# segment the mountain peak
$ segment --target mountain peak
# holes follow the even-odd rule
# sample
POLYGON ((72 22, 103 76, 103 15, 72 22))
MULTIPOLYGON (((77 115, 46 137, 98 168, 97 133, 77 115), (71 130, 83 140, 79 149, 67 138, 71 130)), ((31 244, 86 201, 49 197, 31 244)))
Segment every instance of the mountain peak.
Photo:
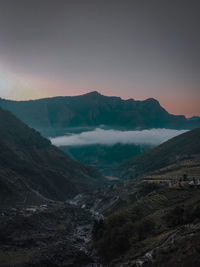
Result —
POLYGON ((149 98, 143 101, 147 103, 148 103, 153 106, 160 106, 160 104, 158 100, 154 98, 149 98))
POLYGON ((102 96, 102 94, 101 94, 97 91, 92 91, 83 95, 90 96, 102 96))
POLYGON ((154 98, 148 98, 144 101, 146 101, 158 103, 160 102, 156 99, 154 98))

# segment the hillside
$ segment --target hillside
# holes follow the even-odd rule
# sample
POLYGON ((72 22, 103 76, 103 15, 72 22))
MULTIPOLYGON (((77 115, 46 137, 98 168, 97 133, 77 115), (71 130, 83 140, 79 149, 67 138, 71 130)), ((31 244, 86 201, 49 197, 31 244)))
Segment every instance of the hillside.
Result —
POLYGON ((183 160, 182 160, 172 164, 168 165, 165 167, 151 172, 145 176, 142 177, 142 181, 145 181, 149 183, 156 183, 161 184, 159 183, 166 184, 171 184, 171 186, 175 186, 180 182, 183 184, 194 181, 196 181, 200 180, 200 157, 199 157, 191 159, 183 160))
POLYGON ((173 138, 162 144, 152 149, 129 160, 120 166, 117 172, 118 175, 123 178, 131 178, 151 172, 167 166, 182 160, 188 159, 200 156, 200 128, 198 128, 185 133, 173 138))
POLYGON ((167 267, 172 266, 176 267, 181 266, 199 266, 200 238, 199 232, 200 228, 200 218, 199 213, 200 205, 199 188, 179 187, 177 188, 162 188, 155 190, 133 202, 121 208, 111 214, 104 220, 95 223, 93 230, 93 235, 94 245, 103 261, 103 266, 140 266, 144 264, 144 266, 160 266, 167 267))
POLYGON ((131 129, 140 128, 140 129, 149 128, 164 128, 191 129, 200 126, 200 120, 188 120, 183 116, 177 116, 169 114, 166 110, 162 108, 157 100, 151 98, 143 101, 136 101, 132 99, 124 100, 119 97, 112 97, 104 96, 95 91, 84 95, 69 97, 57 97, 28 101, 15 101, 0 99, 0 106, 5 109, 9 110, 25 123, 41 132, 44 136, 53 136, 65 134, 69 127, 83 127, 105 125, 112 127, 131 129))
POLYGON ((40 202, 46 198, 57 200, 64 200, 81 192, 90 190, 102 185, 106 180, 95 169, 88 167, 69 158, 60 150, 51 144, 50 141, 43 137, 36 131, 28 127, 9 112, 0 108, 0 193, 0 201, 1 205, 10 205, 40 202))

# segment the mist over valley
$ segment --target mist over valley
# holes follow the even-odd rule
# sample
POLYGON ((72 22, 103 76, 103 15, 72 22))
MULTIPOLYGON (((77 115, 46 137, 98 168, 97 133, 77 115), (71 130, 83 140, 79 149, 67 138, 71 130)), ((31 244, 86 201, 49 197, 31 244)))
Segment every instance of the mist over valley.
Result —
POLYGON ((51 138, 50 139, 53 144, 59 147, 68 155, 81 162, 95 167, 105 175, 113 176, 118 167, 127 160, 152 148, 157 145, 161 144, 169 139, 187 131, 187 130, 159 129, 137 130, 131 131, 112 129, 107 126, 101 126, 101 128, 86 128, 88 129, 80 128, 69 128, 67 135, 51 138))

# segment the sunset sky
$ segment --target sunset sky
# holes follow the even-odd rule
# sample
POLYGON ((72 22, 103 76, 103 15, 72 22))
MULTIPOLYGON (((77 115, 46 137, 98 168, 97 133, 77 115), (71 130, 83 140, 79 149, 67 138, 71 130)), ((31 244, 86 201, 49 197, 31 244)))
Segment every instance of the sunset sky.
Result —
POLYGON ((105 95, 116 95, 125 99, 130 98, 141 100, 152 97, 160 101, 161 105, 171 113, 178 114, 183 114, 187 116, 200 115, 200 36, 199 32, 200 26, 200 0, 194 0, 47 0, 0 0, 0 97, 19 100, 24 99, 32 99, 62 95, 77 95, 96 90, 105 95))

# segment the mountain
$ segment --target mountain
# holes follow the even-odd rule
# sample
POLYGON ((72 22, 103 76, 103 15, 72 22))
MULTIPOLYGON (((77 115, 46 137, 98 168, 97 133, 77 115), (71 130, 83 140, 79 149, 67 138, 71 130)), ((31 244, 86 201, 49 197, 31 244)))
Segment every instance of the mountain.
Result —
POLYGON ((118 175, 123 178, 131 178, 139 176, 156 170, 167 166, 180 161, 197 157, 200 157, 200 128, 195 129, 175 137, 160 145, 152 149, 129 160, 120 166, 117 172, 118 175))
POLYGON ((0 201, 1 205, 10 205, 32 203, 44 201, 46 198, 56 200, 65 200, 81 192, 97 188, 107 181, 102 175, 92 168, 84 165, 67 157, 61 150, 52 145, 50 141, 43 137, 35 130, 30 128, 9 112, 0 108, 0 201))
POLYGON ((200 126, 200 120, 187 120, 184 116, 180 115, 179 116, 170 114, 163 108, 160 105, 158 101, 152 98, 142 101, 136 101, 132 99, 124 100, 119 97, 110 97, 102 95, 95 91, 90 93, 78 96, 68 97, 57 97, 27 101, 15 101, 0 99, 0 106, 5 109, 9 110, 25 123, 41 132, 41 133, 46 136, 64 135, 69 127, 85 127, 92 126, 107 125, 111 127, 131 129, 158 128, 192 129, 200 126))

